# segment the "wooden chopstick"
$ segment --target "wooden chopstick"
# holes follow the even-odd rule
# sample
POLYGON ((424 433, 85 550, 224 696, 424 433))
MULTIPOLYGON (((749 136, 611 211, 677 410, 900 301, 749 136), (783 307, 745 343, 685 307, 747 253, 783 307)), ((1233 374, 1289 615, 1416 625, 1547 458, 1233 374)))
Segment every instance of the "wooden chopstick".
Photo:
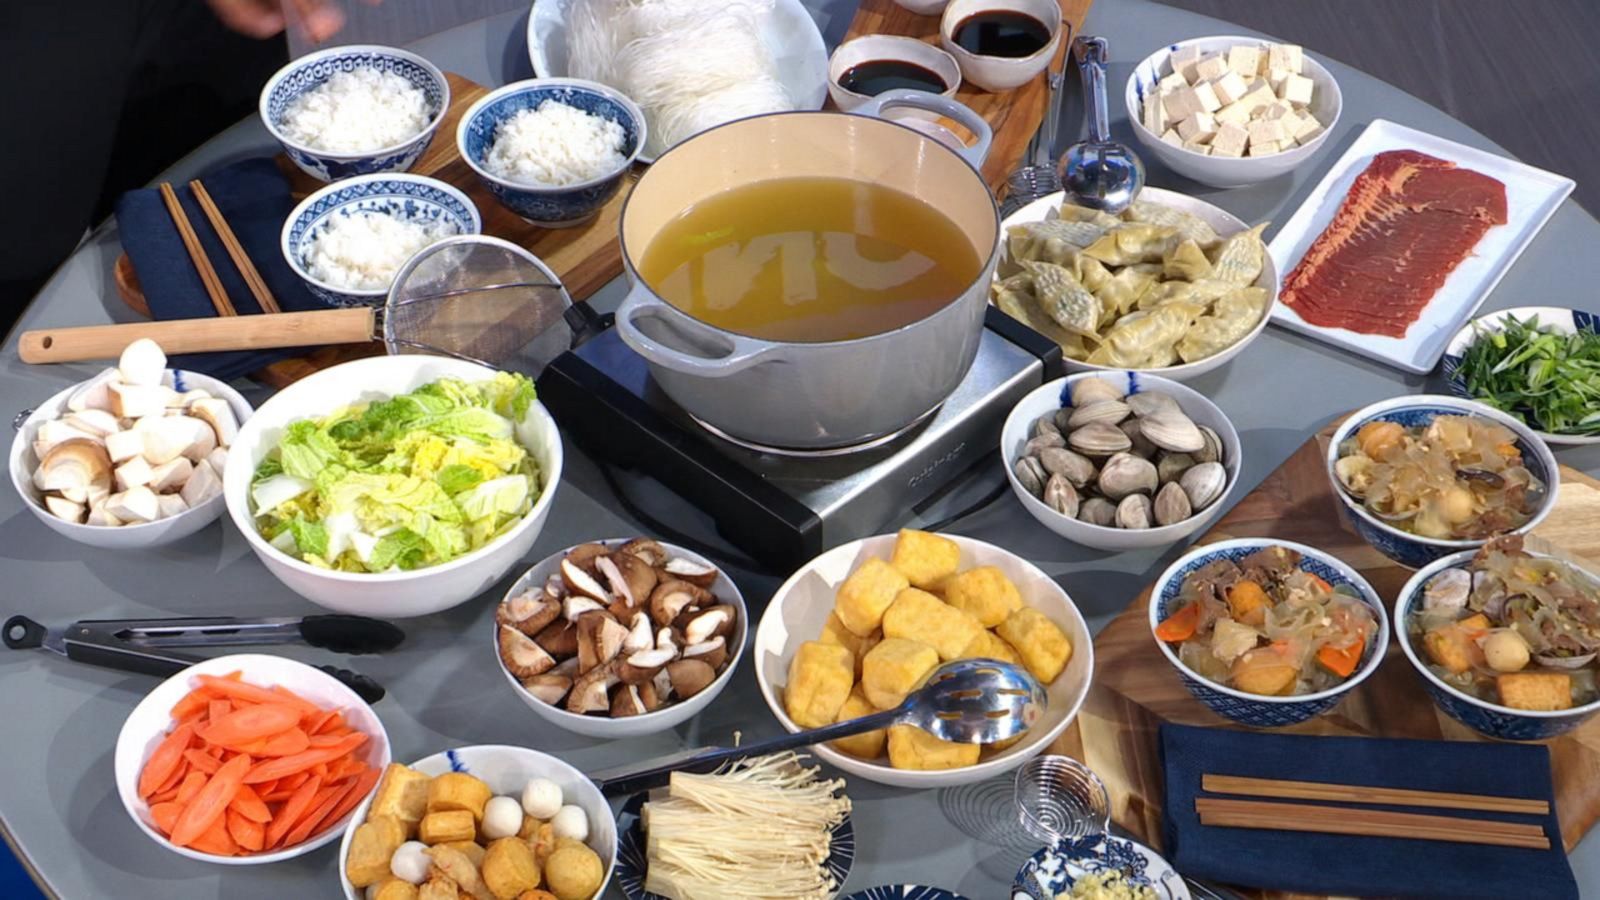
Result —
POLYGON ((208 294, 219 316, 233 316, 237 314, 227 296, 215 271, 200 244, 197 236, 171 185, 164 182, 158 187, 163 200, 208 294))
POLYGON ((1400 789, 1208 774, 1203 774, 1201 787, 1207 792, 1246 796, 1459 809, 1544 816, 1550 814, 1550 804, 1545 800, 1407 789, 1400 789))
POLYGON ((1212 826, 1416 839, 1548 850, 1550 843, 1542 828, 1533 825, 1465 817, 1439 816, 1353 808, 1200 797, 1195 800, 1202 825, 1212 826))
POLYGON ((204 186, 199 180, 191 180, 189 186, 257 302, 263 313, 280 313, 281 309, 276 300, 204 186))

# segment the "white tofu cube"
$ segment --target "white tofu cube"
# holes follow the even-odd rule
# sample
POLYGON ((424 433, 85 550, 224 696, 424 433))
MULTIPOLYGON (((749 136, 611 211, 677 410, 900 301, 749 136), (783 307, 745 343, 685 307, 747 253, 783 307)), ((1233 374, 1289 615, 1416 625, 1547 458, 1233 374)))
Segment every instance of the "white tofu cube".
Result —
POLYGON ((1180 136, 1185 142, 1200 140, 1208 138, 1217 132, 1217 124, 1214 118, 1210 113, 1198 112, 1178 125, 1177 129, 1180 136))
POLYGON ((1267 105, 1277 98, 1269 87, 1264 81, 1258 80, 1250 88, 1236 103, 1244 106, 1246 112, 1252 112, 1259 107, 1267 105))
POLYGON ((1215 113, 1222 105, 1209 82, 1203 82, 1188 89, 1193 92, 1198 111, 1204 111, 1208 113, 1215 113))
POLYGON ((135 456, 115 469, 115 479, 118 487, 121 491, 126 491, 134 487, 148 485, 153 477, 153 469, 144 458, 135 456))
POLYGON ((1180 47, 1169 55, 1169 61, 1173 72, 1185 79, 1185 83, 1191 83, 1196 80, 1195 67, 1202 56, 1202 51, 1195 45, 1180 47))
POLYGON ((1157 134, 1164 132, 1168 126, 1168 120, 1163 106, 1158 97, 1147 97, 1143 105, 1143 112, 1142 123, 1144 127, 1157 134))
POLYGON ((1221 77, 1228 69, 1228 65, 1224 57, 1220 54, 1211 54, 1201 58, 1195 65, 1195 71, 1199 81, 1209 81, 1221 77))
POLYGON ((1248 155, 1252 157, 1259 157, 1271 155, 1281 152, 1282 146, 1276 142, 1265 142, 1261 143, 1251 142, 1248 151, 1248 155))
POLYGON ((1228 123, 1242 126, 1251 119, 1251 108, 1241 102, 1235 102, 1224 106, 1213 115, 1219 124, 1228 123))
POLYGON ((1294 107, 1286 101, 1280 99, 1256 110, 1256 117, 1271 120, 1282 119, 1294 113, 1294 107))
POLYGON ((1275 95, 1280 91, 1284 82, 1291 73, 1283 69, 1270 69, 1267 73, 1265 77, 1268 84, 1273 91, 1275 95))
POLYGON ((1322 124, 1312 115, 1308 112, 1300 112, 1293 131, 1292 136, 1297 143, 1304 144, 1309 142, 1321 134, 1325 130, 1322 124))
POLYGON ((1314 81, 1304 76, 1290 73, 1285 79, 1278 93, 1279 98, 1301 108, 1308 106, 1312 101, 1314 93, 1314 81))
POLYGON ((1236 45, 1227 51, 1227 66, 1234 72, 1247 78, 1253 78, 1257 73, 1261 53, 1258 47, 1249 45, 1236 45))
POLYGON ((1301 74, 1303 69, 1303 51, 1301 46, 1289 44, 1269 44, 1267 55, 1268 67, 1274 69, 1283 69, 1294 74, 1301 74))
POLYGON ((1229 123, 1222 123, 1210 143, 1211 155, 1222 156, 1239 157, 1243 156, 1248 142, 1248 131, 1239 124, 1229 123))
POLYGON ((1187 141, 1182 145, 1185 150, 1189 150, 1204 155, 1210 155, 1211 149, 1207 144, 1191 141, 1187 141))
POLYGON ((1187 118, 1195 112, 1200 110, 1200 106, 1192 88, 1186 85, 1181 88, 1161 95, 1160 99, 1166 119, 1171 122, 1177 122, 1187 118))
POLYGON ((1237 72, 1229 71, 1219 78, 1210 83, 1212 90, 1223 107, 1230 105, 1242 97, 1248 90, 1249 82, 1237 72))
POLYGON ((1169 92, 1188 85, 1189 83, 1180 72, 1175 71, 1163 77, 1159 80, 1156 86, 1157 94, 1169 92))
POLYGON ((148 522, 160 518, 160 508, 158 499, 154 492, 143 486, 137 486, 121 493, 111 495, 105 502, 105 511, 119 520, 125 522, 148 522))
POLYGON ((1172 145, 1182 147, 1184 142, 1175 128, 1170 128, 1161 135, 1161 140, 1172 145))
POLYGON ((1247 128, 1250 148, 1254 150, 1258 144, 1263 145, 1270 144, 1275 145, 1281 142, 1287 135, 1281 122, 1277 120, 1257 119, 1250 122, 1247 128))

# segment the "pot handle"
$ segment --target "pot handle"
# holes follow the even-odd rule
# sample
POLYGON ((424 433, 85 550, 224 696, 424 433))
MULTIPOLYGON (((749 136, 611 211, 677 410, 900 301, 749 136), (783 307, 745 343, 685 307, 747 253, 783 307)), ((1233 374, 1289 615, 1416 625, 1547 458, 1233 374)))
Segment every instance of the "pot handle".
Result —
POLYGON ((783 345, 712 329, 676 310, 655 296, 643 282, 636 280, 615 314, 616 326, 623 341, 649 362, 673 371, 713 378, 733 375, 757 364, 783 358, 783 345), (647 319, 655 319, 703 347, 705 355, 669 346, 649 336, 637 323, 647 319))
POLYGON ((985 119, 967 106, 953 99, 924 91, 909 89, 897 89, 876 95, 852 112, 856 114, 884 118, 883 111, 896 108, 911 108, 934 113, 956 121, 976 135, 977 141, 971 146, 952 149, 964 158, 976 169, 980 169, 988 155, 993 138, 993 131, 985 119))

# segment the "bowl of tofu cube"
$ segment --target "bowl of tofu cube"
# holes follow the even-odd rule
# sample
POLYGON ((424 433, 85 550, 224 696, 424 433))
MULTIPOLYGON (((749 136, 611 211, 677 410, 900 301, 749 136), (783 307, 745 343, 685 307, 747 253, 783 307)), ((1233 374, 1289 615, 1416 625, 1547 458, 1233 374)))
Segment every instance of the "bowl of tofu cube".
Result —
POLYGON ((1331 72, 1297 45, 1281 44, 1244 36, 1217 36, 1185 40, 1156 51, 1136 66, 1125 87, 1125 102, 1135 134, 1145 150, 1177 173, 1213 187, 1236 187, 1264 181, 1290 172, 1317 152, 1335 126, 1342 111, 1342 93, 1331 72))
POLYGON ((390 763, 368 800, 355 811, 345 832, 339 855, 343 896, 350 900, 458 900, 462 897, 586 900, 602 895, 611 878, 617 854, 616 824, 604 795, 582 772, 553 756, 516 746, 480 745, 448 750, 407 765, 390 763))
POLYGON ((1093 649, 1087 623, 1067 593, 1047 574, 1010 551, 971 538, 907 529, 843 544, 806 563, 777 590, 760 621, 753 646, 759 687, 774 715, 792 733, 896 707, 943 662, 973 658, 994 659, 1023 666, 1048 690, 1045 714, 1025 734, 991 746, 944 742, 914 726, 904 725, 817 745, 813 751, 833 766, 862 778, 898 787, 925 788, 975 783, 1009 771, 1045 750, 1074 718, 1086 695, 1093 670, 1093 649))
POLYGON ((32 513, 55 532, 81 543, 106 549, 136 549, 166 545, 193 534, 217 519, 223 510, 222 476, 232 443, 242 423, 253 413, 250 403, 225 383, 198 373, 168 368, 165 355, 155 343, 143 338, 124 349, 118 364, 43 401, 18 427, 10 452, 10 473, 16 490, 32 513))

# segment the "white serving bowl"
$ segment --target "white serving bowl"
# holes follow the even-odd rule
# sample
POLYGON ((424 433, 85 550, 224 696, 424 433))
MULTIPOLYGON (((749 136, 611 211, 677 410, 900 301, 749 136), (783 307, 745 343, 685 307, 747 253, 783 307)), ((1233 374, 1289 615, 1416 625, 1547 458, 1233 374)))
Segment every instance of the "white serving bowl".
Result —
MULTIPOLYGON (((104 549, 142 549, 171 544, 204 528, 220 516, 224 507, 223 495, 219 494, 175 516, 147 523, 107 527, 68 522, 53 515, 43 506, 42 495, 33 482, 33 474, 40 463, 32 447, 41 424, 62 415, 69 399, 86 381, 74 385, 50 397, 30 413, 15 434, 10 452, 9 467, 14 488, 24 500, 24 505, 50 529, 77 542, 104 549)), ((183 384, 182 390, 200 388, 228 402, 241 426, 253 415, 252 407, 239 393, 222 381, 195 372, 168 369, 164 380, 168 385, 183 384)))
POLYGON ((1172 53, 1180 48, 1195 47, 1206 53, 1215 53, 1242 44, 1265 46, 1266 40, 1245 36, 1216 36, 1190 39, 1176 42, 1153 53, 1135 67, 1125 86, 1125 104, 1133 130, 1143 150, 1179 174, 1208 185, 1220 187, 1236 187, 1261 182, 1292 171, 1318 152, 1333 131, 1342 112, 1342 93, 1332 73, 1309 54, 1303 56, 1302 74, 1314 82, 1313 100, 1308 108, 1323 126, 1323 132, 1304 145, 1264 157, 1219 157, 1203 154, 1167 143, 1143 125, 1142 114, 1142 97, 1153 90, 1158 80, 1172 71, 1169 60, 1172 53))
POLYGON ((278 442, 290 422, 323 416, 343 406, 394 397, 446 376, 472 382, 491 379, 496 370, 452 358, 416 354, 365 358, 341 364, 308 376, 273 396, 239 432, 224 478, 224 495, 229 514, 265 567, 289 588, 317 605, 339 612, 385 618, 403 618, 430 614, 451 608, 485 591, 527 554, 545 524, 562 469, 562 444, 553 419, 540 403, 533 402, 515 434, 538 464, 542 488, 529 513, 515 527, 486 546, 443 564, 403 572, 363 573, 328 570, 300 561, 270 545, 258 531, 248 492, 256 466, 278 442))
POLYGON ((114 774, 119 798, 133 821, 151 839, 172 852, 199 861, 238 866, 261 865, 308 854, 336 839, 345 830, 339 822, 297 845, 272 852, 236 857, 222 857, 175 845, 152 827, 148 803, 138 795, 138 780, 145 761, 172 727, 171 708, 197 685, 196 675, 223 676, 238 670, 244 682, 264 687, 281 686, 320 706, 338 708, 349 726, 370 736, 358 751, 367 763, 381 771, 391 760, 389 737, 375 712, 352 690, 325 672, 288 658, 262 654, 236 654, 204 660, 163 681, 142 700, 128 716, 118 736, 114 756, 114 774))
POLYGON ((893 0, 897 5, 919 15, 937 15, 951 0, 893 0))
MULTIPOLYGON (((1524 322, 1537 318, 1540 329, 1563 335, 1585 332, 1600 332, 1600 317, 1586 311, 1557 307, 1534 307, 1530 306, 1499 310, 1482 315, 1470 321, 1460 329, 1448 344, 1441 360, 1441 371, 1451 391, 1457 395, 1476 400, 1470 393, 1460 368, 1465 354, 1481 335, 1496 334, 1503 330, 1507 319, 1512 316, 1524 322)), ((1533 432, 1548 444, 1579 446, 1600 444, 1600 435, 1578 435, 1537 431, 1533 432)))
POLYGON ((1002 429, 1001 445, 1007 479, 1022 505, 1043 526, 1074 543, 1103 550, 1120 551, 1163 547, 1181 542, 1214 521, 1223 511, 1242 471, 1242 445, 1235 427, 1217 405, 1193 389, 1167 379, 1134 372, 1081 373, 1047 383, 1031 391, 1013 408, 1002 429), (1070 404, 1070 386, 1089 378, 1107 381, 1127 393, 1156 388, 1173 396, 1191 421, 1215 429, 1223 444, 1223 464, 1227 474, 1226 488, 1212 505, 1183 521, 1147 529, 1124 529, 1091 524, 1060 514, 1025 489, 1013 471, 1033 421, 1070 404))
MULTIPOLYGON (((1008 772, 1047 749, 1075 717, 1087 693, 1094 667, 1092 638, 1084 619, 1071 598, 1050 576, 1022 558, 996 546, 964 536, 944 534, 960 546, 960 570, 992 565, 1000 569, 1019 589, 1026 605, 1037 608, 1066 633, 1074 650, 1063 672, 1047 686, 1048 705, 1042 718, 1016 744, 970 767, 938 771, 894 769, 884 760, 869 761, 845 754, 821 743, 811 750, 830 764, 852 775, 889 785, 911 788, 942 787, 974 783, 1008 772)), ((836 590, 846 577, 870 557, 889 558, 897 536, 891 533, 857 540, 827 551, 796 571, 775 593, 759 623, 754 644, 756 674, 760 690, 774 716, 791 733, 803 730, 786 715, 782 694, 790 661, 800 644, 817 639, 834 605, 836 590)))
MULTIPOLYGON (((606 799, 594 782, 577 769, 554 756, 521 747, 502 745, 476 745, 440 752, 412 763, 409 767, 425 775, 436 776, 454 771, 472 775, 486 782, 496 795, 520 798, 527 781, 536 777, 550 779, 562 789, 565 803, 582 807, 589 821, 588 846, 598 853, 605 868, 605 876, 595 898, 604 896, 614 871, 617 854, 617 837, 614 817, 606 799)), ((365 900, 364 891, 356 889, 346 877, 346 862, 355 830, 366 820, 371 801, 370 795, 354 812, 345 829, 338 856, 338 870, 344 896, 349 900, 365 900)))
POLYGON ((1066 30, 1058 0, 951 0, 943 9, 940 27, 941 46, 958 62, 964 79, 987 91, 1003 92, 1023 85, 1043 71, 1053 60, 1066 30), (1051 38, 1043 48, 1026 57, 1007 57, 975 54, 961 47, 953 38, 958 25, 978 12, 1011 11, 1026 14, 1051 27, 1051 38))
MULTIPOLYGON (((892 35, 866 35, 842 43, 830 58, 828 91, 835 105, 842 111, 851 111, 870 100, 871 96, 850 90, 842 86, 841 79, 853 67, 865 62, 880 60, 893 60, 911 63, 933 72, 948 86, 939 95, 953 99, 961 83, 961 69, 955 58, 947 52, 915 38, 892 35)), ((911 117, 937 118, 936 114, 911 111, 890 118, 911 117)))
MULTIPOLYGON (((1133 370, 1151 373, 1180 382, 1202 375, 1220 367, 1238 355, 1265 330, 1278 297, 1280 285, 1278 269, 1270 253, 1265 253, 1263 271, 1253 285, 1268 290, 1269 299, 1260 319, 1244 337, 1218 353, 1200 360, 1158 368, 1133 370)), ((1139 198, 1197 216, 1223 237, 1247 230, 1249 226, 1237 217, 1210 203, 1175 191, 1146 187, 1139 198)), ((1031 202, 1002 220, 1002 233, 1014 225, 1057 218, 1065 193, 1056 193, 1031 202)), ((1064 357, 1063 365, 1068 372, 1127 371, 1121 368, 1104 366, 1064 357)), ((1002 270, 1009 259, 1008 242, 1001 238, 1002 270)))
MULTIPOLYGON (((567 731, 600 739, 622 739, 652 734, 675 727, 700 713, 723 691, 742 658, 749 627, 747 606, 737 586, 715 562, 684 548, 660 541, 671 556, 685 558, 701 565, 718 568, 718 575, 710 589, 720 601, 737 608, 737 620, 728 638, 730 657, 713 683, 689 699, 674 702, 658 710, 636 716, 617 718, 576 714, 544 702, 531 694, 505 666, 498 653, 498 622, 491 632, 491 649, 501 672, 519 698, 541 718, 567 731)), ((543 585, 559 570, 559 563, 573 547, 569 547, 548 557, 527 571, 505 594, 505 600, 543 585)), ((626 542, 630 537, 587 542, 614 547, 626 542)))

